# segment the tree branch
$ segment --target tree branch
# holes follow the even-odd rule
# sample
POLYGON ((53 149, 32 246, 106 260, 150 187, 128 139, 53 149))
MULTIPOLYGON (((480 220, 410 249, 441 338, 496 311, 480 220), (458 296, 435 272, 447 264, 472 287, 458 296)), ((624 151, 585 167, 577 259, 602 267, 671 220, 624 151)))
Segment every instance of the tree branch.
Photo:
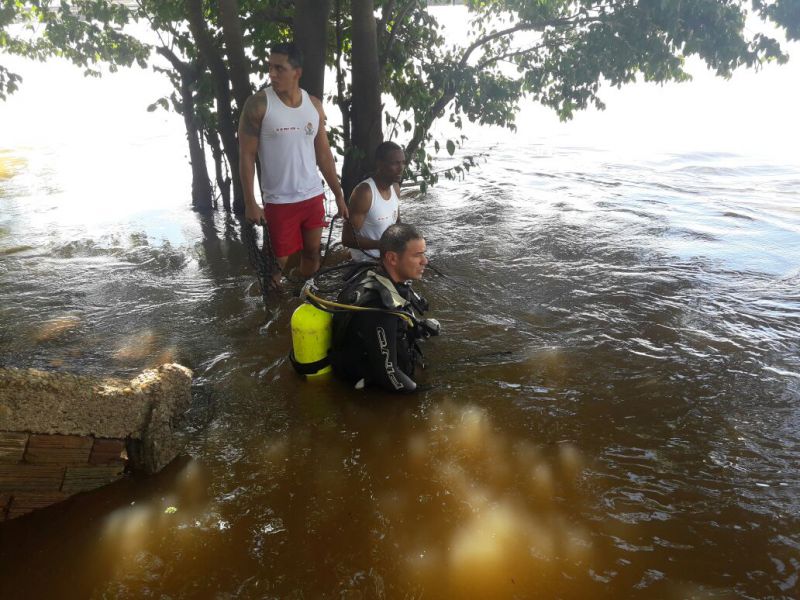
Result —
MULTIPOLYGON (((400 24, 407 16, 416 3, 416 0, 409 0, 405 5, 401 7, 396 16, 393 20, 394 24, 387 40, 381 52, 380 63, 382 68, 385 65, 392 47, 396 39, 400 24)), ((384 22, 382 18, 381 21, 382 27, 381 31, 385 31, 386 24, 388 26, 388 21, 384 22)))
POLYGON ((466 66, 468 60, 474 51, 497 39, 522 31, 541 31, 548 27, 573 26, 581 25, 600 21, 600 17, 581 18, 581 15, 574 15, 567 18, 536 22, 525 22, 484 36, 476 40, 466 48, 458 64, 458 68, 462 68, 466 66))
POLYGON ((193 82, 197 79, 197 75, 196 71, 191 64, 183 61, 171 50, 163 45, 156 48, 156 52, 168 60, 176 71, 180 74, 182 78, 193 82))
POLYGON ((551 44, 541 44, 526 48, 489 58, 476 64, 476 70, 480 70, 490 65, 507 59, 537 51, 537 50, 548 47, 551 44))

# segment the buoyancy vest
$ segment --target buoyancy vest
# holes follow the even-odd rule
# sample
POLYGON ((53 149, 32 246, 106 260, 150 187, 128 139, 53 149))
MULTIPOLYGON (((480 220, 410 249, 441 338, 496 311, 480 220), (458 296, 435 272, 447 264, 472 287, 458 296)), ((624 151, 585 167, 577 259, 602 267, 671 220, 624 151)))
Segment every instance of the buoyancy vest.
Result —
MULTIPOLYGON (((386 277, 377 273, 375 265, 366 264, 355 268, 351 273, 337 299, 340 303, 362 307, 369 307, 384 308, 392 310, 403 310, 409 305, 409 301, 402 297, 392 282, 386 277)), ((347 327, 355 314, 354 310, 337 315, 334 321, 333 341, 332 345, 335 349, 343 345, 347 327)))
MULTIPOLYGON (((338 297, 339 302, 361 307, 376 307, 407 314, 415 322, 419 321, 427 307, 427 302, 413 291, 409 286, 404 287, 408 298, 401 294, 397 287, 387 276, 380 273, 374 264, 367 264, 356 267, 348 279, 338 297)), ((335 315, 333 321, 332 351, 343 349, 347 344, 348 328, 357 311, 347 311, 335 315)), ((417 354, 422 355, 415 341, 421 334, 418 326, 409 327, 406 322, 398 316, 398 327, 409 340, 409 349, 413 351, 413 355, 409 357, 412 363, 416 362, 417 354)))

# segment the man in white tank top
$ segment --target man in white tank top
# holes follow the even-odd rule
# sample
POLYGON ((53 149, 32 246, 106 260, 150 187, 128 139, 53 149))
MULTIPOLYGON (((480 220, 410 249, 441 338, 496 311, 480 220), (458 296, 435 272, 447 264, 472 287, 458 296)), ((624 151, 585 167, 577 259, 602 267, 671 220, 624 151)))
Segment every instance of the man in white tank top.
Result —
POLYGON ((399 185, 405 166, 405 156, 401 147, 394 142, 388 141, 379 145, 375 154, 376 174, 359 184, 352 192, 349 202, 349 217, 342 230, 342 244, 350 249, 351 256, 355 261, 379 260, 379 241, 384 231, 391 225, 399 221, 399 185))
POLYGON ((318 168, 334 195, 338 209, 337 216, 347 218, 348 212, 325 129, 325 117, 320 100, 298 87, 302 71, 302 53, 293 43, 281 43, 272 47, 269 59, 269 73, 271 86, 252 95, 244 105, 239 125, 240 176, 243 188, 247 221, 254 223, 266 221, 271 248, 281 268, 285 267, 289 255, 301 250, 300 272, 309 278, 319 267, 322 230, 325 224, 324 195, 318 168), (263 210, 255 199, 254 190, 255 161, 257 156, 260 164, 263 210))

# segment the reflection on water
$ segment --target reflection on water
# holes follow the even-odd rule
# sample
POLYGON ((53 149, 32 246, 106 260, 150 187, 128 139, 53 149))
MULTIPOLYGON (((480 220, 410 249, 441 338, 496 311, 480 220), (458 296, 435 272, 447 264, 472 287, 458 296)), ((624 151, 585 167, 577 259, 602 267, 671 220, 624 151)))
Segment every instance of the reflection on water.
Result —
POLYGON ((513 137, 486 142, 487 160, 464 181, 404 197, 404 220, 423 224, 436 269, 422 285, 447 333, 429 343, 428 391, 406 398, 354 391, 336 380, 313 386, 299 381, 288 362, 288 322, 297 301, 284 295, 264 310, 235 218, 190 213, 181 137, 167 134, 103 160, 87 174, 79 151, 18 149, 0 156, 0 363, 126 376, 173 359, 195 369, 194 405, 185 425, 191 439, 186 458, 156 477, 130 479, 0 527, 0 590, 4 597, 137 597, 392 598, 636 597, 647 598, 797 597, 800 572, 800 205, 798 164, 768 163, 737 154, 697 153, 629 155, 552 140, 531 144, 513 137), (134 163, 148 178, 119 169, 134 163))

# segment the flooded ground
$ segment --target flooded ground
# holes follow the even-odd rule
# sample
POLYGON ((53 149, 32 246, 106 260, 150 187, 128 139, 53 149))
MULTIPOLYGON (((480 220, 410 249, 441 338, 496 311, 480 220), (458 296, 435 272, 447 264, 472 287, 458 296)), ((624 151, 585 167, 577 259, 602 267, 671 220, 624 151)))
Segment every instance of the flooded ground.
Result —
POLYGON ((404 197, 405 220, 423 225, 436 268, 421 285, 446 333, 428 345, 427 392, 403 398, 353 390, 336 381, 314 386, 297 379, 288 361, 288 318, 297 301, 285 296, 264 310, 236 221, 219 214, 206 218, 162 197, 90 214, 47 158, 16 155, 24 166, 2 185, 0 355, 4 364, 126 375, 169 359, 195 369, 195 406, 186 425, 192 436, 185 458, 156 479, 127 481, 8 524, 0 532, 0 589, 34 597, 73 592, 82 597, 550 597, 794 597, 798 591, 800 415, 800 168, 717 154, 660 155, 632 162, 594 148, 516 145, 497 149, 469 179, 404 197))

